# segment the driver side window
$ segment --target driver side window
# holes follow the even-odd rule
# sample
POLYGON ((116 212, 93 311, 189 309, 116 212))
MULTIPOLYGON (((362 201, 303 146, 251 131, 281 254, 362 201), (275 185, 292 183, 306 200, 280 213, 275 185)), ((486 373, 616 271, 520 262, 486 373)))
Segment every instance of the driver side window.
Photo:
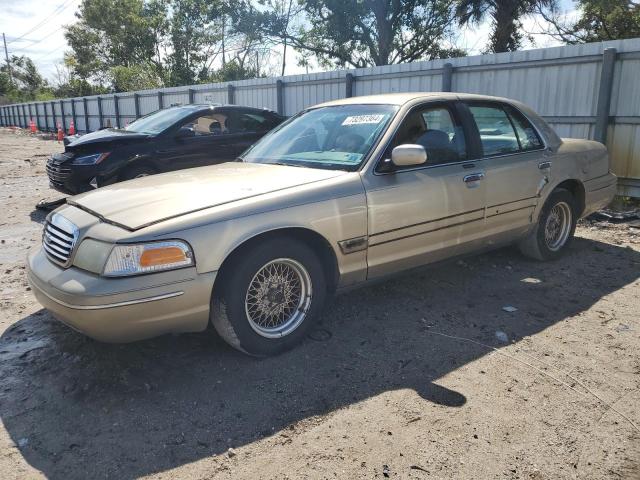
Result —
POLYGON ((392 149, 402 144, 417 144, 423 146, 427 154, 427 160, 426 165, 434 165, 451 163, 463 161, 467 158, 463 129, 455 120, 448 108, 444 106, 433 106, 429 107, 420 107, 415 109, 406 116, 397 132, 384 158, 391 158, 392 149))
POLYGON ((214 114, 206 114, 186 122, 181 128, 189 128, 193 130, 196 136, 211 135, 220 135, 226 132, 227 119, 227 115, 220 113, 216 113, 214 114))

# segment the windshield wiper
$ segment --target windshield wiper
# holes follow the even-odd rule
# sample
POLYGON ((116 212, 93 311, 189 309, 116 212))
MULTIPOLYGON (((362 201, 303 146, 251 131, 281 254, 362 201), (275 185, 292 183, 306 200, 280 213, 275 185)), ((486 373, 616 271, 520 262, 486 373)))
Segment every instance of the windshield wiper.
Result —
POLYGON ((304 165, 287 163, 281 162, 270 162, 266 164, 274 165, 287 166, 296 167, 300 167, 304 168, 305 167, 304 165))

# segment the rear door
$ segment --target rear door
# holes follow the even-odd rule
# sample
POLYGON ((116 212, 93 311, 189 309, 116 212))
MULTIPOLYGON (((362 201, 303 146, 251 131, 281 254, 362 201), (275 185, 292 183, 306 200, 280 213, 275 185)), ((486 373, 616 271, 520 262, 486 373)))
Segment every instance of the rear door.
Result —
POLYGON ((484 171, 481 162, 476 162, 465 140, 467 133, 460 122, 455 103, 428 103, 415 108, 407 114, 385 152, 381 160, 390 158, 392 148, 402 144, 420 144, 424 146, 428 157, 427 164, 406 168, 395 167, 393 171, 378 170, 363 176, 367 197, 369 233, 368 262, 368 277, 373 278, 439 260, 468 250, 482 230, 484 221, 485 195, 484 171))
POLYGON ((546 150, 540 136, 526 117, 510 105, 498 102, 466 102, 475 131, 479 138, 482 151, 485 174, 487 203, 486 222, 486 242, 490 244, 513 239, 529 227, 532 214, 538 202, 539 193, 546 183, 546 178, 551 164, 546 156, 546 150))

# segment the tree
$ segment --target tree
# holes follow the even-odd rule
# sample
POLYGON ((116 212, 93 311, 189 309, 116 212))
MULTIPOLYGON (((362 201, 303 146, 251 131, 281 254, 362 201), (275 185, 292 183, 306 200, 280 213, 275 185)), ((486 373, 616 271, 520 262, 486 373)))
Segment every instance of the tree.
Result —
POLYGON ((0 80, 0 94, 4 95, 16 101, 25 101, 36 100, 48 87, 46 80, 42 77, 33 61, 29 57, 13 55, 10 60, 11 70, 13 82, 9 82, 7 65, 0 66, 0 72, 3 76, 0 80))
MULTIPOLYGON (((286 8, 275 8, 276 1, 265 1, 260 9, 252 6, 251 1, 245 0, 236 10, 235 27, 245 32, 252 28, 268 38, 276 38, 303 52, 313 54, 320 64, 327 67, 336 66, 363 67, 407 62, 426 59, 445 57, 464 54, 459 50, 445 45, 452 34, 453 0, 360 0, 356 2, 340 0, 298 0, 307 19, 292 29, 290 9, 286 8)), ((279 6, 288 6, 286 1, 279 6)))
POLYGON ((289 45, 289 37, 301 27, 305 14, 303 5, 296 0, 261 0, 258 7, 249 0, 232 1, 230 5, 230 13, 233 23, 233 31, 252 36, 260 40, 261 44, 271 50, 277 46, 282 46, 282 54, 280 75, 284 75, 286 70, 286 63, 287 49, 289 45))
POLYGON ((572 44, 640 37, 640 2, 631 0, 577 0, 577 6, 581 16, 573 23, 566 21, 557 7, 547 11, 541 9, 540 13, 544 19, 554 27, 549 34, 567 43, 572 44))
POLYGON ((131 67, 141 64, 153 64, 157 70, 158 76, 162 75, 161 46, 166 25, 165 19, 168 5, 166 0, 154 0, 146 2, 142 0, 83 0, 76 15, 78 22, 66 27, 65 36, 73 52, 75 59, 74 73, 83 79, 103 83, 109 81, 108 74, 113 67, 131 67))
POLYGON ((492 31, 486 51, 495 53, 518 50, 521 46, 522 38, 522 28, 521 19, 525 16, 535 13, 541 8, 551 8, 555 6, 556 0, 457 0, 456 13, 460 25, 471 23, 480 23, 488 16, 492 21, 492 31))
POLYGON ((217 44, 222 40, 221 5, 215 1, 205 0, 172 0, 172 16, 170 22, 170 37, 173 51, 169 58, 170 70, 169 81, 171 85, 180 85, 191 84, 207 76, 211 60, 219 54, 217 44))

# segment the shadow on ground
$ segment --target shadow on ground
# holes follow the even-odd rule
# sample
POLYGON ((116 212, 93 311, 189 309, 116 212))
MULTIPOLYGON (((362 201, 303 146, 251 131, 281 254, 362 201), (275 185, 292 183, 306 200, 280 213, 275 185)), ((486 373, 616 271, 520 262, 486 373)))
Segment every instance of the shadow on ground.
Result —
POLYGON ((121 346, 98 344, 64 327, 43 310, 20 320, 4 333, 0 341, 0 374, 3 381, 0 402, 1 420, 27 461, 52 479, 92 478, 133 478, 169 469, 240 446, 277 432, 311 416, 324 414, 392 389, 411 388, 425 399, 455 410, 467 401, 462 394, 434 384, 438 378, 488 353, 483 347, 429 334, 434 330, 499 346, 495 331, 503 331, 514 342, 590 308, 597 300, 638 279, 640 255, 633 250, 577 238, 569 254, 560 261, 544 264, 527 261, 510 248, 344 294, 329 304, 320 324, 298 349, 277 357, 258 361, 233 351, 212 333, 172 336, 121 346), (504 305, 516 305, 519 311, 511 314, 501 311, 504 305), (522 282, 527 277, 541 279, 541 283, 522 282))

